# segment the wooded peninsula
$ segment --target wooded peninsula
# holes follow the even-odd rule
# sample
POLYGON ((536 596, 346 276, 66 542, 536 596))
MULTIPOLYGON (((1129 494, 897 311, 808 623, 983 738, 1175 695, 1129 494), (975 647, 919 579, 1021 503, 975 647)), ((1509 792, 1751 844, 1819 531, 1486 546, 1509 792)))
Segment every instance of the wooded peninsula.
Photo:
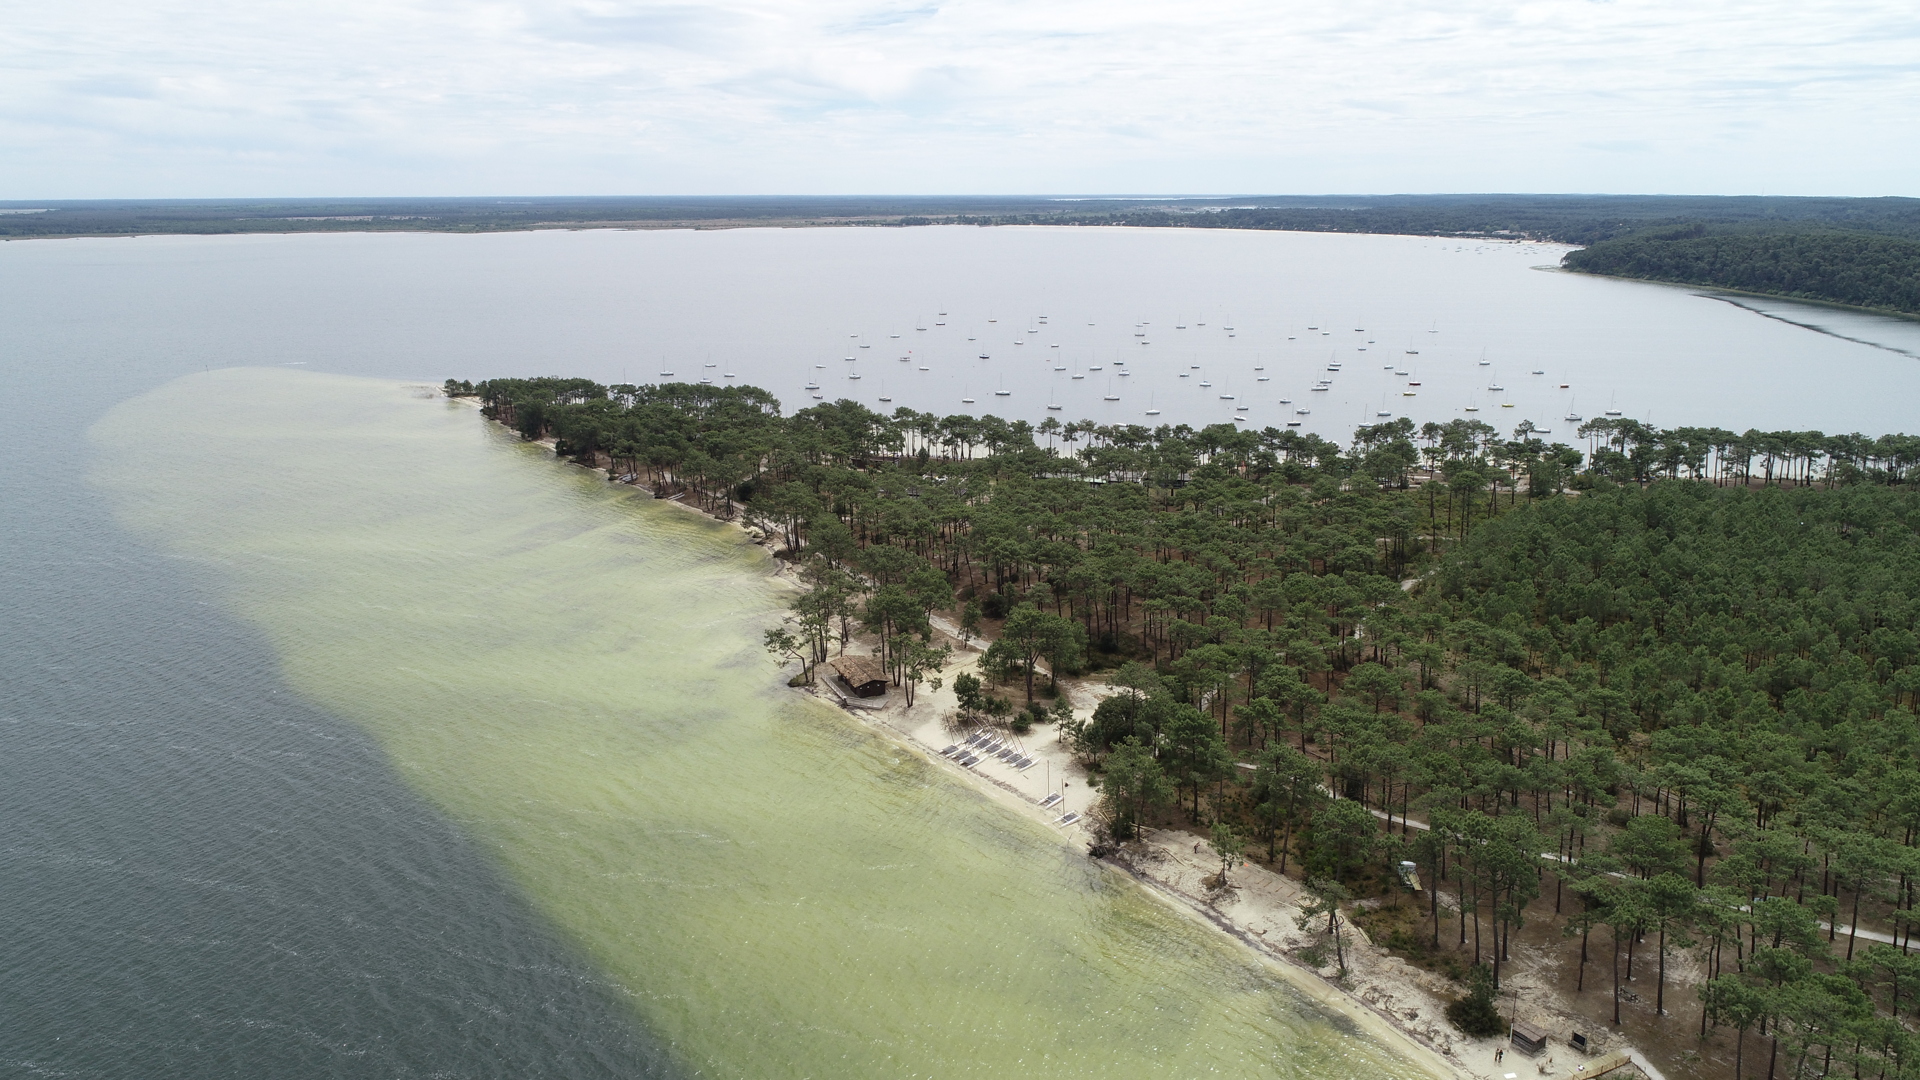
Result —
POLYGON ((1920 849, 1920 437, 1653 427, 1621 417, 1586 422, 1577 448, 1471 421, 1363 426, 1345 446, 1295 431, 1027 422, 824 403, 787 416, 757 387, 615 385, 555 377, 447 384, 527 439, 552 438, 560 455, 772 532, 809 585, 767 647, 808 672, 859 627, 876 636, 888 678, 912 688, 939 666, 930 620, 939 612, 988 643, 959 703, 977 721, 1017 730, 1053 723, 1100 784, 1099 848, 1125 845, 1138 827, 1176 823, 1209 837, 1224 866, 1243 856, 1306 881, 1336 950, 1347 918, 1402 957, 1460 980, 1452 1021, 1470 1035, 1502 1030, 1497 997, 1513 934, 1545 928, 1615 1023, 1639 1022, 1699 1048, 1731 1046, 1735 1075, 1920 1078, 1920 957, 1911 953, 1920 849), (1050 703, 1053 677, 1100 672, 1118 690, 1084 720, 1050 703), (1404 862, 1428 882, 1424 905, 1364 905, 1402 889, 1404 862), (1683 995, 1669 985, 1669 966, 1697 971, 1683 995))

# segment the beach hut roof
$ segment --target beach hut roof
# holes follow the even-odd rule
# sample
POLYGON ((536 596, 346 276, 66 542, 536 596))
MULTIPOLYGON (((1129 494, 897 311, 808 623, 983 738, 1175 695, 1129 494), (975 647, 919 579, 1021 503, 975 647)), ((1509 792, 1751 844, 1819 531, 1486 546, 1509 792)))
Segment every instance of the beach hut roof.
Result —
POLYGON ((872 683, 885 683, 887 675, 877 658, 869 656, 841 656, 830 661, 830 666, 836 674, 852 687, 857 689, 872 683))

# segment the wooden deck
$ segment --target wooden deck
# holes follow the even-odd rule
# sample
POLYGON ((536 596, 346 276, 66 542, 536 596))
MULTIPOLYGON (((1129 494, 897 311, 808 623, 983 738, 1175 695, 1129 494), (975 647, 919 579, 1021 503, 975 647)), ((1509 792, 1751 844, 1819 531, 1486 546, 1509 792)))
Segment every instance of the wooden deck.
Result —
POLYGON ((1566 1080, 1587 1080, 1594 1077, 1603 1076, 1634 1065, 1626 1052, 1614 1052, 1594 1059, 1566 1074, 1566 1080))

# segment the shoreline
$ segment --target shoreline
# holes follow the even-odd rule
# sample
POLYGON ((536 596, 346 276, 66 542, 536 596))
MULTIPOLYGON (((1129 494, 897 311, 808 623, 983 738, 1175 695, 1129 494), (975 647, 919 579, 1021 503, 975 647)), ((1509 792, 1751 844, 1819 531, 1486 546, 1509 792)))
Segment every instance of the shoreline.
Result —
MULTIPOLYGON (((1707 298, 1724 299, 1725 295, 1790 302, 1858 314, 1889 318, 1910 322, 1920 322, 1920 314, 1891 309, 1852 305, 1834 301, 1741 289, 1725 286, 1637 276, 1600 273, 1562 266, 1551 268, 1556 271, 1599 279, 1661 285, 1692 290, 1709 290, 1704 293, 1695 293, 1707 298)), ((1767 318, 1766 312, 1748 310, 1767 318)), ((1825 333, 1817 328, 1802 327, 1825 333)), ((1852 342, 1857 339, 1841 338, 1852 342)))
MULTIPOLYGON (((1171 828, 1142 829, 1144 836, 1115 857, 1094 858, 1176 912, 1227 937, 1311 1001, 1346 1018, 1436 1076, 1475 1080, 1496 1080, 1510 1074, 1553 1079, 1585 1075, 1586 1065, 1614 1052, 1626 1053, 1655 1080, 1663 1080, 1638 1050, 1613 1031, 1595 1031, 1586 1058, 1559 1063, 1550 1050, 1544 1059, 1496 1062, 1495 1051, 1508 1045, 1505 1037, 1473 1039, 1455 1030, 1444 1016, 1444 1007, 1457 993, 1447 977, 1418 967, 1376 945, 1362 927, 1346 922, 1348 977, 1341 979, 1331 965, 1316 969, 1286 950, 1304 946, 1313 935, 1296 927, 1304 887, 1300 883, 1248 860, 1232 871, 1229 888, 1209 895, 1199 880, 1218 869, 1218 860, 1194 834, 1171 828)), ((1094 792, 1085 773, 1059 743, 1058 725, 1039 726, 1022 744, 1023 751, 1046 767, 1011 773, 997 761, 966 769, 939 752, 955 740, 945 720, 958 707, 952 691, 953 676, 971 668, 987 641, 969 647, 948 618, 934 614, 935 635, 954 645, 952 660, 941 669, 942 690, 921 689, 910 708, 896 686, 877 699, 857 699, 838 691, 823 671, 812 685, 782 687, 853 716, 878 735, 956 776, 985 797, 1020 812, 1055 832, 1062 846, 1084 852, 1084 823, 1094 792), (1051 812, 1039 806, 1049 786, 1064 796, 1051 812), (1058 814, 1069 811, 1083 815, 1079 821, 1060 828, 1058 814)), ((773 568, 767 576, 805 590, 795 564, 774 555, 784 535, 736 517, 730 520, 674 497, 660 499, 643 485, 612 480, 609 469, 559 460, 736 530, 748 546, 762 547, 773 568)), ((1060 678, 1061 696, 1073 704, 1077 718, 1085 720, 1109 688, 1103 683, 1060 678)), ((1539 987, 1557 1018, 1572 1016, 1549 987, 1539 987)), ((1510 968, 1515 986, 1527 975, 1517 951, 1510 968)), ((856 638, 843 655, 865 655, 871 647, 856 638)), ((478 412, 478 398, 447 398, 467 404, 478 412)), ((781 675, 792 675, 797 664, 781 665, 781 675)), ((533 441, 551 454, 554 441, 533 441)))

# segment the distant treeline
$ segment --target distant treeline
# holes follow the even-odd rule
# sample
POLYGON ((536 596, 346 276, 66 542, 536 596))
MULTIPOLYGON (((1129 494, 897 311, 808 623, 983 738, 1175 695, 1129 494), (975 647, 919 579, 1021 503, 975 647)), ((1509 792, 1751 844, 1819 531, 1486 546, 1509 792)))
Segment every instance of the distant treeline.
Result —
POLYGON ((491 231, 563 227, 722 227, 744 225, 826 225, 1027 224, 1255 229, 1460 236, 1500 236, 1588 244, 1647 230, 1694 223, 1780 227, 1820 227, 1920 237, 1920 199, 1479 194, 1364 196, 1250 196, 1153 200, 1010 197, 641 197, 64 201, 0 203, 0 215, 0 237, 285 231, 491 231))
POLYGON ((1920 315, 1920 239, 1877 233, 1831 229, 1787 229, 1695 225, 1644 232, 1611 239, 1569 254, 1564 261, 1569 268, 1591 273, 1733 289, 1920 315))

